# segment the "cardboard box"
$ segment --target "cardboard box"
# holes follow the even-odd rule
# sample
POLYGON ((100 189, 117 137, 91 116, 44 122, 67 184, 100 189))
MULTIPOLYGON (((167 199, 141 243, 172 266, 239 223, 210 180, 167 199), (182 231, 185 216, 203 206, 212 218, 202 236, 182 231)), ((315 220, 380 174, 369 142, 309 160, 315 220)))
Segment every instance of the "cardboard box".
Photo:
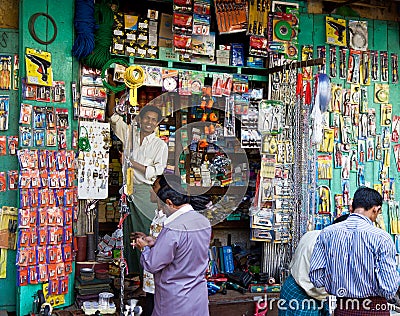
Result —
POLYGON ((230 58, 218 58, 217 56, 217 64, 220 65, 224 65, 229 66, 230 64, 230 58))
POLYGON ((229 60, 230 56, 230 50, 216 50, 216 57, 219 58, 228 58, 229 60))
POLYGON ((163 13, 162 12, 160 22, 159 37, 161 38, 168 39, 172 40, 173 38, 172 26, 172 22, 173 16, 169 14, 163 13))
POLYGON ((160 38, 158 40, 158 45, 160 48, 161 49, 162 47, 167 48, 172 48, 172 43, 174 42, 170 39, 160 38))

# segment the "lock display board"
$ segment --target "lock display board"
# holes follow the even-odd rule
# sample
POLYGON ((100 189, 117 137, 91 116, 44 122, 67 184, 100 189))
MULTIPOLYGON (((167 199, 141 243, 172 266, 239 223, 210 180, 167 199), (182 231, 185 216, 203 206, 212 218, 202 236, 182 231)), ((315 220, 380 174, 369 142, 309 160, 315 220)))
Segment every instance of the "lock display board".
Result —
POLYGON ((108 197, 108 183, 109 161, 109 151, 111 139, 110 136, 110 123, 88 122, 80 122, 79 144, 80 148, 78 159, 78 173, 77 177, 78 181, 78 199, 104 199, 108 197))

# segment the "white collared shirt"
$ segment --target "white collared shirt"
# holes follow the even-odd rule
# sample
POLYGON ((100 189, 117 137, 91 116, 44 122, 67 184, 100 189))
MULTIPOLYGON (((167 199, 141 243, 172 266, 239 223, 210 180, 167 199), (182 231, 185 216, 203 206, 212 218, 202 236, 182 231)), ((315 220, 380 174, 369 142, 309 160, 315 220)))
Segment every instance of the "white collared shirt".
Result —
POLYGON ((184 205, 172 214, 166 218, 164 222, 164 226, 170 223, 180 216, 181 215, 190 211, 194 209, 193 208, 190 204, 186 204, 184 205))
POLYGON ((168 154, 168 148, 165 142, 157 137, 154 132, 144 138, 142 144, 140 144, 140 133, 138 129, 132 130, 131 126, 128 126, 121 116, 117 114, 115 114, 110 117, 111 126, 115 134, 124 144, 124 152, 130 152, 129 159, 146 166, 146 172, 144 174, 137 170, 134 170, 134 184, 140 184, 144 183, 149 184, 153 183, 157 175, 162 174, 167 164, 168 154))

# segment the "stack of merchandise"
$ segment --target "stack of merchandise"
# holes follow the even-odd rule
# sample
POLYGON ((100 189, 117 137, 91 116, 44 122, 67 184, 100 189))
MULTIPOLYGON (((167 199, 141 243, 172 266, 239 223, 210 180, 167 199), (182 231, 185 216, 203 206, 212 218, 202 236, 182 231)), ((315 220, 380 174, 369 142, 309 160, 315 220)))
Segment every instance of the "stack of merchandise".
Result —
POLYGON ((76 289, 76 302, 80 308, 83 304, 83 302, 90 301, 97 301, 98 299, 99 293, 106 292, 110 292, 111 290, 110 283, 113 281, 109 278, 108 273, 103 273, 103 270, 97 270, 95 275, 93 268, 80 268, 80 275, 76 279, 75 287, 76 289))

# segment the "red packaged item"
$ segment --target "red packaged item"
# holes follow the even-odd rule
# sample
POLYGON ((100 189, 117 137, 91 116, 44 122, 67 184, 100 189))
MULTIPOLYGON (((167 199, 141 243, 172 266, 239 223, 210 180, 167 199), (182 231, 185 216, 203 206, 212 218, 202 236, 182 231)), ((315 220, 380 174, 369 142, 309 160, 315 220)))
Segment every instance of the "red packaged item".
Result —
POLYGON ((39 169, 46 169, 47 167, 47 151, 45 150, 40 150, 38 153, 38 157, 39 169))
POLYGON ((17 268, 17 285, 20 286, 24 286, 28 285, 28 268, 26 267, 21 267, 21 266, 17 268))
POLYGON ((7 148, 6 143, 7 145, 7 140, 6 136, 0 136, 0 156, 5 156, 7 153, 7 148))
POLYGON ((68 292, 68 283, 69 285, 68 278, 66 277, 64 277, 59 280, 59 294, 67 294, 68 292))
POLYGON ((55 208, 56 223, 57 226, 61 226, 61 227, 65 225, 63 222, 63 209, 61 208, 55 208))
POLYGON ((45 208, 39 208, 37 211, 38 216, 37 219, 37 224, 41 227, 43 227, 47 225, 47 209, 45 208))
POLYGON ((73 232, 72 227, 73 226, 65 226, 64 228, 63 241, 65 244, 70 243, 72 243, 73 232))
POLYGON ((56 151, 48 150, 47 153, 47 166, 50 172, 51 171, 55 171, 56 169, 56 159, 55 154, 56 156, 56 151))
POLYGON ((47 188, 43 188, 40 193, 40 204, 43 208, 44 207, 48 206, 49 198, 49 191, 53 192, 47 188))
POLYGON ((73 270, 72 267, 72 261, 67 261, 69 262, 65 262, 64 265, 65 274, 71 274, 73 270))
POLYGON ((47 249, 47 263, 52 264, 56 264, 57 262, 57 247, 55 246, 48 246, 47 249))
POLYGON ((38 169, 39 165, 38 154, 39 151, 35 149, 31 149, 33 150, 29 150, 29 153, 31 157, 30 159, 30 163, 29 168, 32 169, 38 169))
POLYGON ((46 246, 37 246, 37 252, 38 264, 46 264, 47 262, 47 250, 46 246))
POLYGON ((20 266, 24 266, 24 267, 28 266, 28 260, 29 252, 27 248, 21 247, 20 247, 17 252, 17 258, 16 265, 20 266))
POLYGON ((48 279, 51 280, 56 280, 57 278, 56 269, 57 271, 57 264, 49 264, 47 265, 48 269, 48 279))
POLYGON ((21 189, 20 192, 20 205, 21 209, 28 209, 30 208, 29 193, 28 189, 21 189))
POLYGON ((28 228, 21 228, 23 229, 19 229, 18 234, 18 243, 19 247, 26 247, 29 245, 30 241, 30 229, 28 228))
POLYGON ((68 207, 73 206, 74 200, 74 190, 69 189, 65 189, 65 201, 64 205, 68 207))
POLYGON ((66 166, 68 170, 74 170, 76 168, 75 165, 75 152, 71 150, 70 150, 66 152, 66 166))
POLYGON ((16 170, 9 170, 8 173, 8 184, 9 190, 17 190, 18 186, 18 171, 16 170))
POLYGON ((62 171, 58 171, 59 179, 59 187, 61 188, 65 188, 67 184, 67 179, 66 174, 67 170, 60 170, 62 171))
POLYGON ((56 245, 61 244, 63 236, 63 231, 62 227, 48 227, 48 244, 51 245, 56 245))
POLYGON ((61 245, 63 241, 63 231, 64 233, 63 227, 59 227, 59 225, 56 230, 56 239, 57 245, 61 245))
POLYGON ((72 261, 72 244, 64 244, 63 246, 62 244, 62 248, 63 260, 64 262, 71 261, 72 261))
POLYGON ((178 49, 181 49, 190 50, 191 46, 191 36, 184 35, 174 34, 174 47, 178 49))
POLYGON ((66 207, 65 209, 64 207, 63 213, 64 221, 64 225, 71 225, 72 223, 73 215, 73 211, 71 207, 66 207))
POLYGON ((38 207, 39 205, 39 189, 35 188, 37 189, 29 189, 29 202, 31 207, 34 208, 38 207))
POLYGON ((65 150, 61 150, 57 152, 57 169, 60 170, 65 170, 66 168, 66 152, 65 150))
POLYGON ((37 270, 37 266, 29 266, 28 269, 29 280, 29 284, 38 284, 38 277, 37 270))
POLYGON ((31 184, 30 171, 30 169, 22 169, 21 171, 20 169, 19 187, 19 188, 24 189, 30 188, 31 184))
POLYGON ((49 175, 47 169, 44 169, 40 170, 39 174, 41 186, 42 188, 46 188, 48 187, 49 179, 49 175))
POLYGON ((58 263, 57 266, 56 272, 57 276, 57 278, 64 277, 65 275, 64 267, 64 263, 60 262, 62 263, 58 263))
POLYGON ((18 136, 8 136, 8 142, 9 154, 11 155, 15 155, 17 154, 18 142, 18 136))
POLYGON ((55 208, 48 208, 47 211, 47 222, 48 226, 57 226, 56 219, 56 213, 55 208))
POLYGON ((55 170, 49 172, 49 188, 59 188, 59 172, 55 170))
POLYGON ((31 188, 36 188, 40 187, 40 183, 39 169, 32 169, 34 170, 30 170, 31 186, 31 188))
POLYGON ((48 281, 48 272, 47 265, 45 264, 41 264, 37 266, 38 276, 38 282, 43 283, 48 281))
POLYGON ((18 217, 18 227, 21 228, 29 228, 30 218, 30 210, 28 209, 19 209, 18 212, 19 212, 18 217))
POLYGON ((62 189, 56 189, 55 191, 54 189, 54 193, 56 198, 56 205, 59 207, 63 207, 64 205, 64 191, 66 190, 62 189))
POLYGON ((35 228, 36 230, 37 224, 37 209, 31 209, 29 212, 29 225, 31 228, 35 228))
POLYGON ((60 263, 63 262, 63 256, 62 245, 57 245, 56 248, 56 263, 60 263))
POLYGON ((47 227, 40 227, 38 230, 38 238, 39 236, 38 244, 42 246, 46 246, 47 245, 47 241, 48 231, 47 227))
POLYGON ((50 279, 49 282, 49 294, 52 295, 57 295, 59 292, 59 282, 56 277, 55 279, 50 279))
POLYGON ((48 194, 49 192, 48 199, 49 197, 48 201, 48 205, 49 207, 53 207, 56 206, 56 202, 55 193, 53 189, 49 189, 48 194))
POLYGON ((29 245, 32 247, 36 247, 38 244, 38 233, 36 228, 31 228, 30 231, 30 238, 29 245))
POLYGON ((29 266, 34 265, 36 265, 37 261, 37 258, 36 247, 27 247, 28 260, 28 264, 29 266))

